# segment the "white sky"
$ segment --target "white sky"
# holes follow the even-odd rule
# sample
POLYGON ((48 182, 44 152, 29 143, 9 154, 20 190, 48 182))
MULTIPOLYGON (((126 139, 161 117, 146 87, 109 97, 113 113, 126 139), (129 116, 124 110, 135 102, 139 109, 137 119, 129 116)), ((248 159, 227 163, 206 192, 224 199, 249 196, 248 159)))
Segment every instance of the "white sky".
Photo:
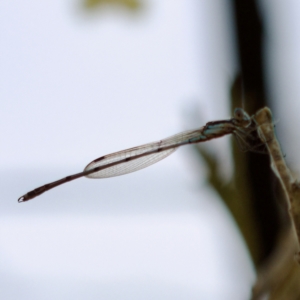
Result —
MULTIPOLYGON (((196 108, 202 119, 196 126, 202 126, 205 122, 229 117, 228 100, 228 87, 235 73, 236 64, 233 59, 234 45, 229 33, 231 27, 225 1, 169 1, 149 0, 142 15, 135 16, 115 10, 106 10, 89 18, 78 11, 76 2, 50 1, 6 1, 0 3, 0 46, 1 150, 0 171, 2 196, 0 226, 0 289, 6 299, 157 299, 247 299, 254 274, 245 249, 232 221, 214 193, 205 184, 205 170, 198 172, 204 166, 194 158, 190 148, 181 149, 161 163, 139 172, 105 180, 79 180, 53 190, 32 201, 19 205, 16 199, 31 189, 48 182, 79 171, 92 160, 105 154, 163 138, 188 128, 185 112, 196 108)), ((228 138, 211 143, 229 172, 231 158, 228 149, 228 138)), ((280 16, 274 7, 271 11, 273 18, 280 16)), ((281 84, 280 95, 284 95, 286 86, 281 84)), ((272 59, 281 53, 274 48, 272 59)))
POLYGON ((267 23, 266 32, 267 42, 265 55, 267 64, 267 75, 269 78, 269 95, 276 105, 273 108, 275 119, 277 122, 276 127, 287 162, 298 175, 300 175, 300 161, 299 157, 300 141, 298 132, 295 129, 300 127, 300 119, 298 115, 300 111, 300 90, 299 86, 300 76, 300 61, 299 57, 300 49, 300 39, 299 35, 300 21, 300 2, 296 0, 280 1, 282 0, 262 0, 262 6, 267 23))

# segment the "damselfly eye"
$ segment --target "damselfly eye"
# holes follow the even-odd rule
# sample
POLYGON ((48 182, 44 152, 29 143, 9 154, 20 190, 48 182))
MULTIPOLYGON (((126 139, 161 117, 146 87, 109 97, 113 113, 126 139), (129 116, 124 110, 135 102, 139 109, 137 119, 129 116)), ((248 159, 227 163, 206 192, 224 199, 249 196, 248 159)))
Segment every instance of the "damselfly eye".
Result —
POLYGON ((235 118, 239 120, 243 120, 244 117, 246 113, 242 108, 236 108, 234 111, 234 118, 235 118))
POLYGON ((236 121, 238 126, 247 127, 251 124, 251 119, 249 115, 241 108, 236 108, 234 111, 234 118, 236 121))

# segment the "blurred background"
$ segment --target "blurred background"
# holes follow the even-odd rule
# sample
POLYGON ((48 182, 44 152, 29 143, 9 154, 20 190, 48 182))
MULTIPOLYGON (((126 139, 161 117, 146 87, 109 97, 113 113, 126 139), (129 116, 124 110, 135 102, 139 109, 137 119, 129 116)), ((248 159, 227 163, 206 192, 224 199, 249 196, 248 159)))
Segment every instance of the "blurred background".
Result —
MULTIPOLYGON (((0 190, 0 294, 2 299, 234 299, 250 299, 256 276, 274 252, 282 228, 286 227, 285 208, 276 192, 281 188, 270 172, 268 155, 253 153, 243 154, 231 146, 231 137, 225 137, 197 147, 184 147, 162 162, 141 171, 118 177, 99 180, 79 179, 54 189, 29 202, 18 204, 17 199, 30 190, 44 184, 81 171, 90 161, 109 153, 161 139, 185 130, 200 127, 209 121, 231 118, 233 106, 244 106, 250 114, 266 105, 271 106, 276 124, 276 130, 288 163, 295 171, 300 170, 298 128, 300 124, 299 80, 300 74, 298 55, 300 51, 300 2, 295 0, 215 0, 211 1, 107 0, 69 0, 65 1, 3 1, 0 5, 0 117, 1 131, 0 190)), ((272 295, 270 288, 263 291, 272 295)))

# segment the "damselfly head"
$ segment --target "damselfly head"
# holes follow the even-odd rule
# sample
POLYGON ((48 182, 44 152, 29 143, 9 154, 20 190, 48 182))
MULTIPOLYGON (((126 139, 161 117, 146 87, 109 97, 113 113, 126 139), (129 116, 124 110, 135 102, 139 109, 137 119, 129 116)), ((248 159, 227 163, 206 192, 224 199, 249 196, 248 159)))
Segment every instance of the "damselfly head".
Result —
POLYGON ((235 125, 245 128, 249 127, 252 121, 251 120, 250 116, 241 108, 236 108, 234 111, 234 119, 235 125))

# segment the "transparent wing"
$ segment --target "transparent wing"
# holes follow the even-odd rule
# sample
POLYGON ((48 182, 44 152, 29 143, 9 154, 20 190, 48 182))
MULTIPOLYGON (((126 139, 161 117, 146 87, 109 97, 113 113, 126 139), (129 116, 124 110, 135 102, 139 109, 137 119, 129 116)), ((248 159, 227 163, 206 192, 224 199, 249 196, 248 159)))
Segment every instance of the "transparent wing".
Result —
MULTIPOLYGON (((172 148, 164 151, 158 152, 157 153, 141 157, 128 162, 119 163, 119 164, 112 166, 91 174, 86 177, 90 178, 105 178, 123 175, 129 173, 134 172, 147 167, 163 159, 172 153, 176 150, 176 148, 172 148)), ((84 169, 87 170, 89 169, 84 169)))
POLYGON ((149 166, 165 158, 175 151, 179 146, 187 144, 201 136, 202 128, 199 129, 180 133, 160 141, 147 144, 103 156, 93 161, 87 165, 84 171, 88 171, 98 167, 104 166, 103 169, 85 176, 91 178, 105 178, 123 175, 129 173, 134 172, 149 166), (105 168, 106 165, 113 164, 115 165, 105 168))

